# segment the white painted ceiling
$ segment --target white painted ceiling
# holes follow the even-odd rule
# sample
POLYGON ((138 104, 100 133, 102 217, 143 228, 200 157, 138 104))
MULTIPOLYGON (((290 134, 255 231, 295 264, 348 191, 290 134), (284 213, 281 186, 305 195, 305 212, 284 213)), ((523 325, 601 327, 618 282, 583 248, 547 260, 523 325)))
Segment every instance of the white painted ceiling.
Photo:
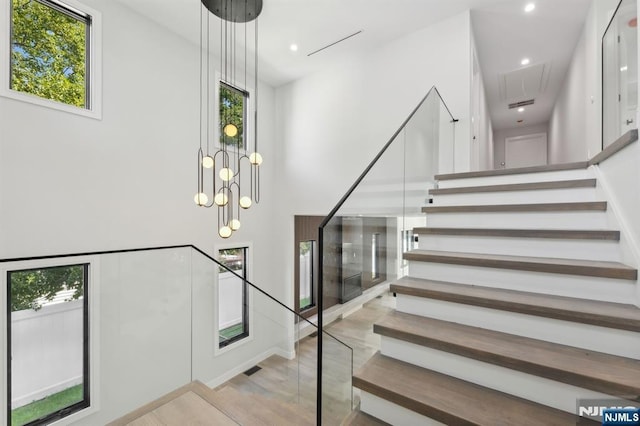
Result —
MULTIPOLYGON (((494 129, 515 127, 516 112, 507 110, 505 101, 500 101, 498 89, 498 75, 521 67, 520 60, 525 56, 531 58, 532 64, 550 62, 551 70, 547 88, 536 100, 536 104, 517 116, 525 120, 522 126, 547 121, 566 72, 591 0, 534 0, 537 6, 533 13, 527 14, 522 10, 527 1, 521 0, 264 0, 264 8, 259 20, 259 62, 261 78, 276 87, 309 74, 339 61, 351 53, 366 51, 469 9, 473 10, 472 16, 480 64, 484 77, 488 101, 494 129), (310 57, 307 54, 358 31, 363 31, 358 35, 310 57), (295 42, 300 49, 293 53, 288 47, 295 42)), ((196 44, 199 44, 200 0, 116 0, 121 3, 196 44)))
POLYGON ((530 14, 523 11, 527 1, 502 0, 472 11, 472 18, 480 65, 483 74, 486 93, 494 130, 545 123, 549 119, 558 94, 561 89, 576 46, 580 36, 591 1, 587 0, 529 0, 537 6, 530 14), (499 75, 526 68, 534 68, 541 63, 550 66, 549 76, 543 91, 535 96, 535 104, 525 107, 525 111, 520 113, 515 109, 507 109, 510 102, 527 100, 527 95, 514 99, 501 99, 499 88, 499 75), (527 66, 521 65, 520 61, 526 57, 532 62, 527 66))

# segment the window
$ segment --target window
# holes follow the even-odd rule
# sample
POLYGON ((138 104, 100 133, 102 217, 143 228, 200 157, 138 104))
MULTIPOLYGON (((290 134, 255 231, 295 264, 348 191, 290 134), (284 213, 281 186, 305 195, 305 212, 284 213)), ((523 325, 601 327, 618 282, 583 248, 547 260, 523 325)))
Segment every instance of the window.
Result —
POLYGON ((311 240, 307 241, 299 242, 299 286, 300 290, 299 294, 300 312, 315 306, 314 293, 314 288, 313 284, 315 275, 314 268, 315 263, 314 260, 316 241, 311 240))
POLYGON ((242 277, 242 279, 223 268, 219 268, 218 285, 218 325, 219 347, 221 348, 249 336, 248 305, 248 284, 243 279, 248 279, 247 266, 248 247, 220 249, 217 255, 221 263, 242 277))
POLYGON ((371 247, 371 254, 372 252, 371 259, 372 264, 371 267, 371 276, 372 280, 380 279, 380 272, 379 268, 380 260, 380 249, 379 238, 381 234, 377 233, 372 234, 371 247))
POLYGON ((7 271, 7 337, 8 359, 7 365, 8 425, 31 425, 48 424, 90 406, 89 381, 89 347, 88 276, 89 264, 72 265, 7 271))
MULTIPOLYGON (((99 118, 99 78, 100 66, 96 60, 99 56, 93 51, 99 48, 99 29, 94 28, 100 23, 100 15, 75 0, 0 0, 0 7, 7 2, 11 12, 10 21, 0 23, 0 31, 4 31, 4 27, 9 25, 9 39, 6 43, 10 48, 6 57, 8 66, 2 66, 2 94, 13 98, 59 109, 99 118)), ((4 43, 3 33, 0 37, 0 43, 4 43)))
POLYGON ((245 138, 246 108, 248 93, 221 81, 219 92, 219 120, 221 132, 221 143, 226 145, 231 148, 241 149, 246 147, 245 138))

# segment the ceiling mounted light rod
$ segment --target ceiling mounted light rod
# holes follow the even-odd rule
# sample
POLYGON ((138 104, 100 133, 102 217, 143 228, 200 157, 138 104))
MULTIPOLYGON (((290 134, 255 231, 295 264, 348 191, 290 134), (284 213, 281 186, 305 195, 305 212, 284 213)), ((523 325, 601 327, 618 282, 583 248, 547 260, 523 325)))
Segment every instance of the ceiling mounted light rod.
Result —
POLYGON ((223 238, 227 238, 240 228, 240 212, 260 202, 260 167, 263 157, 257 152, 258 52, 258 27, 256 19, 262 10, 263 0, 201 0, 200 20, 200 144, 197 155, 198 179, 197 193, 194 200, 197 205, 203 207, 218 206, 218 234, 223 238), (210 34, 210 14, 207 12, 206 23, 203 17, 203 10, 208 11, 219 18, 220 31, 219 50, 220 63, 218 88, 218 114, 211 114, 210 107, 211 97, 210 34), (254 61, 253 66, 254 86, 252 92, 247 86, 247 75, 250 74, 247 52, 250 48, 247 27, 250 22, 254 24, 254 61), (251 92, 254 97, 253 123, 249 123, 247 110, 251 92), (211 129, 218 129, 217 145, 213 143, 216 150, 212 154, 210 148, 212 144, 211 129), (238 60, 244 61, 239 70, 238 60), (249 175, 243 182, 242 175, 249 175), (252 142, 253 150, 247 150, 252 142), (244 34, 242 40, 237 33, 244 34))

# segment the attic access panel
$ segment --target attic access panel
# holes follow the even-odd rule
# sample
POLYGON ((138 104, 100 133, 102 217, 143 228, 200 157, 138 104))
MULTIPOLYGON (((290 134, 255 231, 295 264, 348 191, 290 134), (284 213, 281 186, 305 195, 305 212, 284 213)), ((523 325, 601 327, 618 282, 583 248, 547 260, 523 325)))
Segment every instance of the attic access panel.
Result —
POLYGON ((499 74, 499 88, 501 100, 510 102, 534 99, 546 90, 550 72, 550 63, 541 63, 518 69, 507 73, 499 74))

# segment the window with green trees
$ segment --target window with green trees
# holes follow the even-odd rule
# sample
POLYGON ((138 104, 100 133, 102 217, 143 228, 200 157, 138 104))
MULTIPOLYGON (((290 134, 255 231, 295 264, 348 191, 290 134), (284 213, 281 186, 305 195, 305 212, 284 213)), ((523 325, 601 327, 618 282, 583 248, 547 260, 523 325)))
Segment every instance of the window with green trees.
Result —
POLYGON ((227 145, 232 148, 239 148, 241 149, 245 147, 245 137, 246 101, 248 98, 248 93, 220 81, 219 96, 219 118, 221 133, 221 143, 227 145))
POLYGON ((11 0, 11 46, 10 89, 58 102, 86 109, 90 109, 89 66, 89 56, 91 17, 56 0, 11 0))
POLYGON ((7 278, 7 347, 9 355, 7 388, 8 402, 8 424, 13 426, 49 424, 89 406, 89 386, 88 277, 89 264, 78 264, 7 271, 7 278))

